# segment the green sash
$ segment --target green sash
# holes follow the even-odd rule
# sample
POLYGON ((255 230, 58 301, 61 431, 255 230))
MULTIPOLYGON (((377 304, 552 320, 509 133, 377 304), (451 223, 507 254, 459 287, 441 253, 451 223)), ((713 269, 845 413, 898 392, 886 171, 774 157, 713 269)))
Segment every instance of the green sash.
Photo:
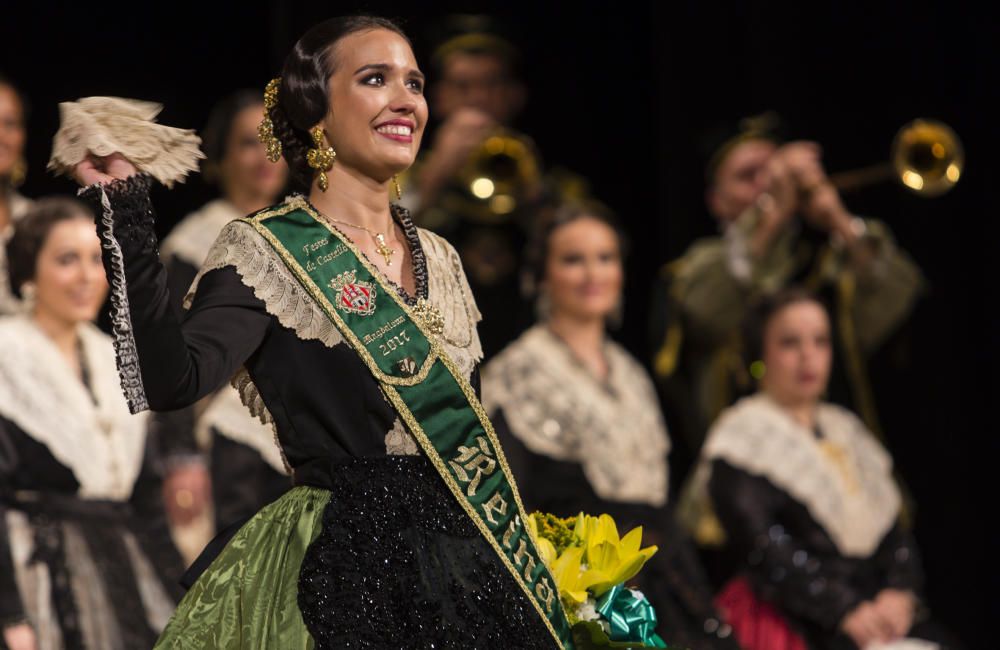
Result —
POLYGON ((370 369, 384 392, 456 498, 527 595, 557 643, 564 648, 572 648, 568 621, 563 611, 553 577, 541 559, 526 524, 526 515, 513 479, 491 423, 469 383, 433 335, 441 331, 440 315, 422 300, 414 310, 407 306, 347 238, 327 223, 304 199, 297 197, 286 203, 242 220, 263 236, 370 369))

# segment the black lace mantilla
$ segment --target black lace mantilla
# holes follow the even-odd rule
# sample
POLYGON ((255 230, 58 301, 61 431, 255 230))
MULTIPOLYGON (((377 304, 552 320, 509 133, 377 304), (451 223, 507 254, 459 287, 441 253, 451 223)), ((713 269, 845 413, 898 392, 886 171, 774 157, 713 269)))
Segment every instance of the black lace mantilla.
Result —
POLYGON ((323 530, 305 554, 299 578, 299 608, 318 649, 360 648, 525 649, 554 647, 554 641, 526 596, 466 515, 426 457, 389 457, 350 460, 331 469, 331 497, 323 516, 323 530))

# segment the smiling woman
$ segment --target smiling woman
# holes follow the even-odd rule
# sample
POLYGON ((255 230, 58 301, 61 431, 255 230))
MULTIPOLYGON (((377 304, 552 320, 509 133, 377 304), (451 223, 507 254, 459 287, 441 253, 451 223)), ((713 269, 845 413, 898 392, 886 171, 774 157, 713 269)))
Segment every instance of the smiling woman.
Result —
POLYGON ((130 414, 120 391, 111 341, 92 324, 107 293, 100 248, 88 211, 76 201, 52 197, 37 202, 22 219, 8 246, 11 285, 24 301, 25 313, 0 319, 0 525, 0 648, 102 647, 111 650, 151 646, 169 616, 179 595, 171 593, 181 571, 180 560, 165 534, 153 446, 146 444, 146 418, 130 414))
POLYGON ((95 204, 116 308, 117 347, 123 383, 132 408, 174 409, 193 403, 231 378, 248 410, 273 427, 283 462, 291 469, 296 487, 246 522, 196 580, 160 639, 157 648, 388 648, 413 647, 542 648, 570 646, 568 625, 549 574, 524 523, 527 518, 493 429, 478 400, 479 316, 456 252, 446 241, 413 225, 406 211, 389 203, 393 177, 414 162, 427 119, 422 77, 407 39, 394 24, 375 17, 329 19, 308 31, 294 46, 278 79, 268 84, 260 136, 272 161, 283 155, 296 182, 308 192, 225 226, 196 278, 183 326, 168 307, 165 273, 157 258, 147 178, 119 154, 85 161, 74 170, 86 198, 95 204))

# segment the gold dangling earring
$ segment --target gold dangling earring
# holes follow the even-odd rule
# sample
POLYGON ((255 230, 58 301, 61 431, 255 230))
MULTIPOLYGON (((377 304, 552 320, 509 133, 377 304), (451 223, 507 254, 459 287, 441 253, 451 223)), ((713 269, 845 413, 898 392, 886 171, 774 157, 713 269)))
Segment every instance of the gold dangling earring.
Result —
POLYGON ((307 162, 311 168, 318 170, 319 174, 318 183, 320 190, 324 192, 328 189, 329 183, 326 173, 332 168, 336 154, 332 146, 323 147, 324 130, 320 124, 309 131, 315 146, 307 151, 307 162))
POLYGON ((392 180, 394 187, 397 200, 401 200, 401 191, 397 176, 398 175, 393 175, 392 180))

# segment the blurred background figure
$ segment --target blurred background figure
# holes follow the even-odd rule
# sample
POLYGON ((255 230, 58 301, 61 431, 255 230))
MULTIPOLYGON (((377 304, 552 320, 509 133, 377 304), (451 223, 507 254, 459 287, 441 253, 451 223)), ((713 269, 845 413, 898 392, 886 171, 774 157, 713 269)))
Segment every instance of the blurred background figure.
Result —
POLYGON ((659 550, 642 574, 642 588, 656 608, 660 632, 671 644, 694 649, 737 648, 728 626, 713 608, 712 591, 692 548, 668 507, 668 456, 670 441, 651 380, 637 360, 608 337, 607 324, 621 319, 623 287, 623 239, 612 215, 600 204, 563 205, 539 233, 530 250, 528 269, 541 320, 484 366, 482 384, 483 401, 497 431, 527 508, 570 518, 580 512, 611 514, 624 531, 642 524, 644 543, 659 544, 659 550))
MULTIPOLYGON (((17 191, 24 181, 27 173, 27 165, 24 155, 26 132, 27 107, 24 98, 15 86, 0 73, 0 244, 7 241, 12 236, 14 224, 23 216, 31 203, 17 191)), ((0 315, 14 312, 17 308, 16 300, 8 284, 5 249, 0 246, 0 315)))
POLYGON ((654 286, 651 319, 655 375, 663 384, 669 412, 674 413, 690 454, 697 452, 706 431, 721 410, 752 389, 752 371, 741 363, 738 327, 750 301, 798 282, 819 293, 835 315, 834 346, 840 363, 830 383, 830 399, 858 411, 872 432, 881 432, 866 370, 866 358, 908 317, 923 285, 922 274, 906 253, 896 245, 887 227, 879 221, 859 218, 848 210, 822 165, 819 145, 803 141, 783 143, 777 115, 765 112, 709 139, 705 201, 720 230, 720 235, 696 241, 682 257, 664 266, 654 286))
POLYGON ((515 44, 500 34, 499 24, 485 16, 452 16, 446 21, 445 36, 435 44, 431 57, 429 98, 432 118, 438 122, 428 149, 404 181, 406 192, 402 203, 415 213, 418 224, 445 236, 457 247, 484 318, 479 330, 487 358, 509 342, 531 322, 530 308, 523 302, 517 276, 523 261, 522 253, 534 223, 549 216, 557 203, 564 198, 584 196, 586 189, 581 178, 563 170, 545 168, 533 139, 513 127, 529 96, 521 78, 522 56, 515 44))
MULTIPOLYGON (((154 416, 158 440, 162 441, 167 462, 164 496, 176 539, 190 560, 201 551, 211 532, 248 517, 292 487, 271 429, 251 416, 234 388, 228 386, 190 409, 154 416)), ((160 253, 168 273, 168 287, 175 311, 183 316, 183 302, 219 233, 226 224, 276 203, 287 182, 287 166, 283 158, 276 165, 267 160, 264 145, 258 140, 257 129, 264 115, 261 91, 240 90, 222 99, 212 110, 202 134, 205 155, 204 179, 217 186, 220 196, 180 221, 163 243, 160 253)))
POLYGON ((819 649, 865 649, 911 637, 943 642, 945 634, 932 624, 922 601, 923 571, 913 537, 899 523, 901 496, 892 475, 893 459, 856 414, 824 400, 833 361, 833 336, 829 315, 820 300, 804 290, 792 288, 768 296, 749 310, 744 328, 745 359, 762 363, 757 393, 724 410, 708 434, 694 480, 694 491, 704 517, 715 519, 725 546, 729 582, 719 597, 720 608, 727 613, 742 645, 750 650, 819 649))
POLYGON ((182 564, 170 540, 162 507, 155 449, 147 442, 145 417, 131 416, 121 390, 111 339, 91 325, 108 291, 92 214, 72 199, 51 198, 38 201, 21 220, 7 247, 10 284, 24 302, 26 313, 0 318, 0 619, 6 648, 101 648, 120 650, 151 647, 175 606, 182 564))

